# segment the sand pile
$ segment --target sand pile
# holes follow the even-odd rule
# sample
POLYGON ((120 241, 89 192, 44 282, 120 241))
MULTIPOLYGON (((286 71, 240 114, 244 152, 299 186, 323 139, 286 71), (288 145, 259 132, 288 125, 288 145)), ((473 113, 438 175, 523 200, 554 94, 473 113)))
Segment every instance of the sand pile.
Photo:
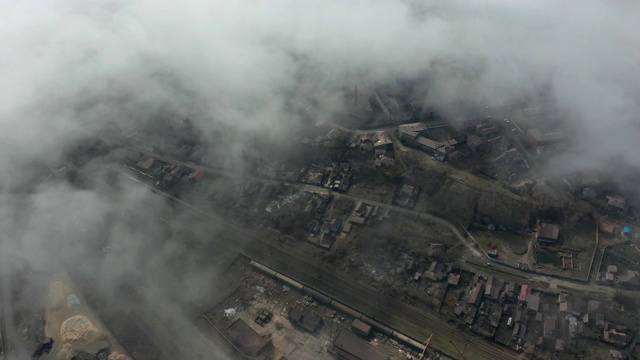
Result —
POLYGON ((63 343, 67 343, 80 347, 87 343, 96 339, 100 335, 97 328, 95 327, 87 317, 80 315, 75 315, 63 322, 60 331, 60 335, 63 343))

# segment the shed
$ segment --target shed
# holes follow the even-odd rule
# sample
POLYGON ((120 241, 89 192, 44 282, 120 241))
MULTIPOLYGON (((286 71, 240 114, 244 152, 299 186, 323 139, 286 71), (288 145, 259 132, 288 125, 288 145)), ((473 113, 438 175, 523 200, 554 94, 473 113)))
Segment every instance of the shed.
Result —
POLYGON ((372 330, 371 326, 365 323, 358 319, 356 319, 351 323, 351 328, 352 332, 364 338, 366 338, 370 336, 372 330))
POLYGON ((525 284, 523 285, 522 285, 520 289, 520 293, 518 299, 521 302, 526 302, 527 300, 527 295, 531 292, 530 285, 525 284))
POLYGON ((292 323, 297 325, 309 332, 315 332, 320 326, 322 322, 322 318, 313 312, 308 308, 302 306, 298 306, 290 311, 289 315, 289 319, 292 323))
POLYGON ((450 273, 449 272, 448 279, 448 284, 453 286, 457 286, 459 283, 460 278, 460 274, 450 273))
POLYGON ((365 341, 349 331, 342 330, 333 342, 332 350, 340 359, 355 360, 388 360, 389 357, 365 341))
POLYGON ((527 311, 532 312, 536 312, 539 310, 540 298, 539 294, 531 294, 531 293, 527 295, 527 311))
POLYGON ((472 304, 476 306, 476 307, 479 306, 481 300, 484 293, 485 288, 485 284, 483 283, 477 283, 473 288, 470 293, 468 297, 466 302, 471 305, 472 304))
POLYGON ((537 238, 538 242, 555 242, 558 240, 559 230, 559 225, 555 224, 542 223, 538 231, 537 238))

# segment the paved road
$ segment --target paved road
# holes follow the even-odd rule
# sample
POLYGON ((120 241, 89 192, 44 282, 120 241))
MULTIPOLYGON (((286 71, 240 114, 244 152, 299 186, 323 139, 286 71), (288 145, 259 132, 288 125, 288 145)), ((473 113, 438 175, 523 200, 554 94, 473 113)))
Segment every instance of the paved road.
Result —
POLYGON ((459 358, 465 358, 465 353, 479 355, 486 359, 513 359, 515 354, 475 337, 460 331, 455 327, 434 315, 408 305, 400 300, 383 295, 350 279, 334 273, 312 260, 293 253, 289 250, 264 240, 257 234, 229 220, 203 210, 156 189, 124 173, 129 178, 139 183, 152 188, 156 193, 180 205, 192 213, 218 223, 223 232, 220 236, 227 238, 235 238, 239 241, 223 242, 225 248, 229 250, 244 250, 245 254, 311 286, 316 288, 394 328, 417 339, 424 339, 433 333, 441 336, 431 342, 436 349, 445 350, 455 347, 459 353, 448 351, 450 355, 459 358), (453 345, 446 343, 451 339, 453 345))

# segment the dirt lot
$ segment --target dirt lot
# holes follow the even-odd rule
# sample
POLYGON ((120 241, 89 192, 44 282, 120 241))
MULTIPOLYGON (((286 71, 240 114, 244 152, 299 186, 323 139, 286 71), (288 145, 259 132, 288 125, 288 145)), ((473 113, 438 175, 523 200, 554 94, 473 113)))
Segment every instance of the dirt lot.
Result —
POLYGON ((392 200, 399 180, 387 177, 376 171, 372 170, 353 175, 350 189, 348 193, 353 196, 360 197, 384 203, 390 203, 392 200))

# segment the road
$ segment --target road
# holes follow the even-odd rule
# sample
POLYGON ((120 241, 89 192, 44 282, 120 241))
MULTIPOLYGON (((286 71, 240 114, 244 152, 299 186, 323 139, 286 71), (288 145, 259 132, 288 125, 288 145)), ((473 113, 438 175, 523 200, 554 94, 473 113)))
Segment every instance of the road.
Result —
POLYGON ((484 269, 497 271, 509 274, 520 278, 524 278, 532 282, 536 282, 549 285, 549 288, 556 290, 561 290, 563 289, 584 294, 590 294, 603 295, 609 297, 615 295, 616 289, 610 286, 594 285, 584 283, 580 283, 553 277, 535 274, 514 269, 510 267, 499 264, 501 263, 492 262, 490 268, 483 263, 474 262, 473 260, 465 260, 466 263, 471 265, 475 268, 470 271, 478 271, 478 269, 484 269))
POLYGON ((221 244, 227 250, 243 251, 247 255, 306 284, 325 292, 342 302, 416 339, 425 339, 431 334, 437 334, 432 343, 436 349, 447 352, 452 356, 465 359, 465 353, 469 353, 470 358, 499 359, 513 359, 515 354, 471 335, 460 331, 455 327, 434 315, 413 307, 397 299, 389 297, 329 270, 315 261, 294 253, 278 245, 262 239, 260 235, 230 220, 208 212, 154 188, 127 174, 123 174, 130 179, 150 188, 156 193, 181 206, 192 214, 217 223, 222 231, 217 237, 236 239, 232 242, 226 241, 221 244))
MULTIPOLYGON (((346 193, 332 192, 333 197, 350 199, 355 202, 360 201, 383 208, 388 208, 395 212, 408 216, 417 217, 429 221, 435 222, 450 229, 455 235, 467 248, 473 256, 479 258, 485 256, 475 246, 475 240, 469 238, 464 226, 455 224, 439 216, 432 213, 418 211, 360 197, 352 196, 346 193)), ((224 175, 228 175, 228 170, 210 167, 182 161, 175 158, 153 153, 141 148, 133 147, 122 144, 118 144, 133 150, 166 162, 178 164, 198 170, 202 170, 213 174, 224 175)), ((245 174, 244 178, 262 182, 275 184, 286 183, 296 188, 301 191, 314 192, 325 192, 329 191, 327 188, 298 182, 281 179, 277 180, 245 174)), ((147 175, 135 169, 131 169, 141 174, 147 175)))

